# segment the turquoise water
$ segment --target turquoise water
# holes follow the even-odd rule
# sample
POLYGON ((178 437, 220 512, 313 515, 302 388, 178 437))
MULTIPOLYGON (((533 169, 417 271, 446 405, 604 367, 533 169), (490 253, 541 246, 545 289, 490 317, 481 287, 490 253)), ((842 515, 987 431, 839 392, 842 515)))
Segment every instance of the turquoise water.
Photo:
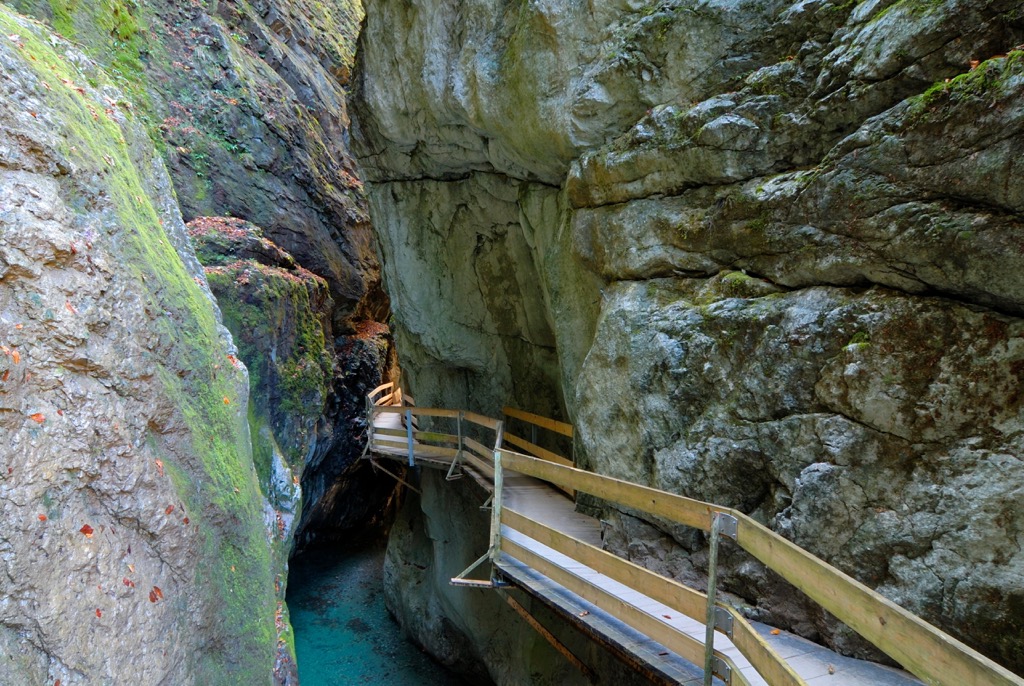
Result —
POLYGON ((445 670, 405 639, 399 627, 385 610, 381 580, 385 545, 382 539, 342 550, 323 549, 305 553, 291 561, 287 599, 295 637, 299 676, 302 686, 340 686, 370 684, 401 686, 461 686, 465 683, 445 670))

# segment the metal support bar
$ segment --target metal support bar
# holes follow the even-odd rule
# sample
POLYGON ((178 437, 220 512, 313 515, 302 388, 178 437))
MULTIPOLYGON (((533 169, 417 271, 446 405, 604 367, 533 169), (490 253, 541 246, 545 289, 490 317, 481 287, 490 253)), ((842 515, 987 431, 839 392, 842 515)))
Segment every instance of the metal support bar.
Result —
POLYGON ((449 581, 454 585, 459 585, 457 582, 465 580, 468 575, 478 567, 489 559, 491 555, 491 551, 489 549, 487 552, 475 561, 468 567, 455 577, 454 577, 449 581))
POLYGON ((411 410, 406 410, 405 415, 406 421, 408 448, 408 466, 411 467, 415 466, 414 451, 412 414, 411 410))
POLYGON ((488 497, 480 507, 480 510, 485 511, 489 511, 491 508, 491 504, 493 501, 493 494, 488 496, 488 497))
POLYGON ((722 517, 721 513, 714 513, 710 534, 709 549, 706 624, 705 643, 704 686, 712 686, 713 675, 716 669, 714 650, 714 638, 716 622, 716 594, 719 538, 722 527, 722 517))
POLYGON ((371 448, 374 438, 374 407, 368 395, 366 401, 367 427, 368 432, 366 444, 363 451, 360 459, 365 458, 371 448))
POLYGON ((461 469, 461 462, 463 450, 462 421, 464 417, 464 411, 460 410, 456 419, 457 427, 458 447, 456 455, 451 464, 445 478, 450 481, 462 478, 464 474, 461 469), (458 466, 459 468, 458 472, 455 471, 458 466))
POLYGON ((494 450, 497 451, 501 449, 503 440, 504 428, 504 421, 498 421, 496 428, 496 438, 494 450))

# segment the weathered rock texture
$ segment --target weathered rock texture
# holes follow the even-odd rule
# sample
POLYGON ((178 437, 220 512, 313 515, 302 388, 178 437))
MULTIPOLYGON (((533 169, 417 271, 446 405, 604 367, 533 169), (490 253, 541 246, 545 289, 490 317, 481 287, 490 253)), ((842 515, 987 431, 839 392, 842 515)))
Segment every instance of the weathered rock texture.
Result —
POLYGON ((287 626, 276 590, 273 537, 252 459, 246 420, 247 382, 245 367, 232 365, 235 351, 188 241, 169 178, 132 106, 97 67, 68 43, 0 5, 0 399, 0 507, 5 527, 0 535, 0 682, 7 684, 97 684, 101 683, 260 684, 288 676, 287 626))
MULTIPOLYGON (((358 2, 343 0, 327 3, 304 0, 200 3, 171 0, 56 2, 12 0, 14 7, 48 22, 102 64, 125 92, 165 159, 186 221, 219 215, 247 220, 260 227, 261 234, 287 255, 288 267, 280 273, 273 254, 250 255, 230 240, 220 246, 220 262, 232 262, 230 250, 243 250, 234 258, 264 263, 252 287, 227 287, 231 275, 215 274, 215 289, 230 329, 240 343, 240 357, 253 371, 253 440, 265 487, 274 484, 271 454, 283 453, 293 473, 279 475, 282 483, 299 476, 307 512, 297 527, 300 543, 310 540, 316 528, 336 537, 364 513, 380 508, 385 482, 351 474, 363 426, 363 406, 352 399, 378 383, 385 353, 364 334, 389 315, 367 219, 366 202, 347 147, 349 125, 344 90, 349 81, 353 49, 362 11, 358 2), (292 349, 288 382, 296 394, 282 393, 278 375, 261 359, 279 344, 292 349), (318 340, 295 348, 292 322, 310 318, 304 332, 318 340), (288 273, 314 277, 305 296, 292 282, 275 278, 288 273)), ((288 522, 300 507, 290 485, 280 492, 276 508, 288 522)))
MULTIPOLYGON (((1024 672, 1024 535, 1021 401, 1024 209, 1020 163, 1024 149, 1024 6, 1017 0, 604 2, 448 0, 369 0, 361 45, 356 130, 407 379, 419 404, 456 404, 495 413, 503 402, 565 416, 578 425, 577 459, 588 468, 741 509, 1018 672, 1024 672)), ((753 614, 859 654, 864 646, 736 551, 727 554, 727 588, 753 614)), ((607 511, 609 548, 663 572, 699 583, 706 560, 701 536, 607 511)), ((456 613, 442 584, 393 589, 401 603, 456 613)))
POLYGON ((371 242, 362 192, 346 148, 348 121, 343 87, 348 83, 354 40, 361 17, 360 3, 347 0, 325 3, 308 0, 194 3, 172 0, 60 2, 13 0, 14 8, 50 22, 58 32, 80 44, 109 70, 147 121, 153 138, 160 141, 186 221, 202 216, 234 216, 251 221, 306 268, 325 279, 335 304, 332 318, 338 333, 351 332, 354 320, 386 317, 387 301, 379 289, 379 270, 371 242))
POLYGON ((294 258, 263 236, 261 228, 239 219, 203 217, 190 222, 189 231, 211 287, 239 349, 238 356, 249 370, 252 393, 249 418, 255 460, 262 488, 273 506, 280 538, 302 546, 317 538, 332 538, 368 524, 386 510, 395 481, 373 474, 368 463, 359 462, 365 429, 365 396, 390 370, 393 355, 388 327, 374 322, 363 322, 356 333, 335 338, 332 326, 333 303, 326 281, 298 265, 294 258))

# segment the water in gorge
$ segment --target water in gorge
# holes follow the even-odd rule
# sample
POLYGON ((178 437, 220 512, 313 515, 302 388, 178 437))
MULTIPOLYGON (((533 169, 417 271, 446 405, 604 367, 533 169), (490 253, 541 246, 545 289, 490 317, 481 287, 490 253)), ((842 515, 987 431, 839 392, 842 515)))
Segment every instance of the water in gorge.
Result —
POLYGON ((300 681, 303 686, 341 686, 361 684, 378 684, 392 686, 461 686, 466 683, 436 663, 405 638, 399 626, 388 614, 383 599, 382 572, 386 541, 381 537, 349 547, 324 548, 306 552, 290 561, 288 601, 295 639, 300 681))

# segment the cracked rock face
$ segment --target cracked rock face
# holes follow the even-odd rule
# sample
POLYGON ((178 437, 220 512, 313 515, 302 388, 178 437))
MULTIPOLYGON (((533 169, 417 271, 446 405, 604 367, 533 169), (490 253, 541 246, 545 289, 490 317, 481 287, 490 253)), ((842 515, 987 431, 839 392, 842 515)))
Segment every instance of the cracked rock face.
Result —
POLYGON ((72 45, 0 6, 0 380, 0 505, 5 526, 0 535, 0 682, 7 684, 190 683, 266 683, 288 672, 281 599, 277 598, 270 529, 263 521, 264 502, 253 465, 246 420, 247 379, 244 367, 228 363, 236 353, 189 244, 168 176, 131 107, 105 75, 72 45))
MULTIPOLYGON (((1021 443, 1022 187, 1020 173, 1024 104, 1024 14, 1017 0, 725 2, 496 3, 485 0, 367 1, 355 126, 411 391, 422 405, 445 404, 492 412, 504 402, 567 417, 579 427, 576 458, 588 468, 739 508, 1019 673, 1024 671, 1024 599, 1021 443)), ((749 612, 856 654, 865 646, 737 552, 726 554, 726 587, 749 612)), ((703 539, 691 532, 606 511, 608 548, 668 574, 699 584, 707 563, 703 539)), ((394 594, 443 613, 447 588, 423 584, 394 594)))

